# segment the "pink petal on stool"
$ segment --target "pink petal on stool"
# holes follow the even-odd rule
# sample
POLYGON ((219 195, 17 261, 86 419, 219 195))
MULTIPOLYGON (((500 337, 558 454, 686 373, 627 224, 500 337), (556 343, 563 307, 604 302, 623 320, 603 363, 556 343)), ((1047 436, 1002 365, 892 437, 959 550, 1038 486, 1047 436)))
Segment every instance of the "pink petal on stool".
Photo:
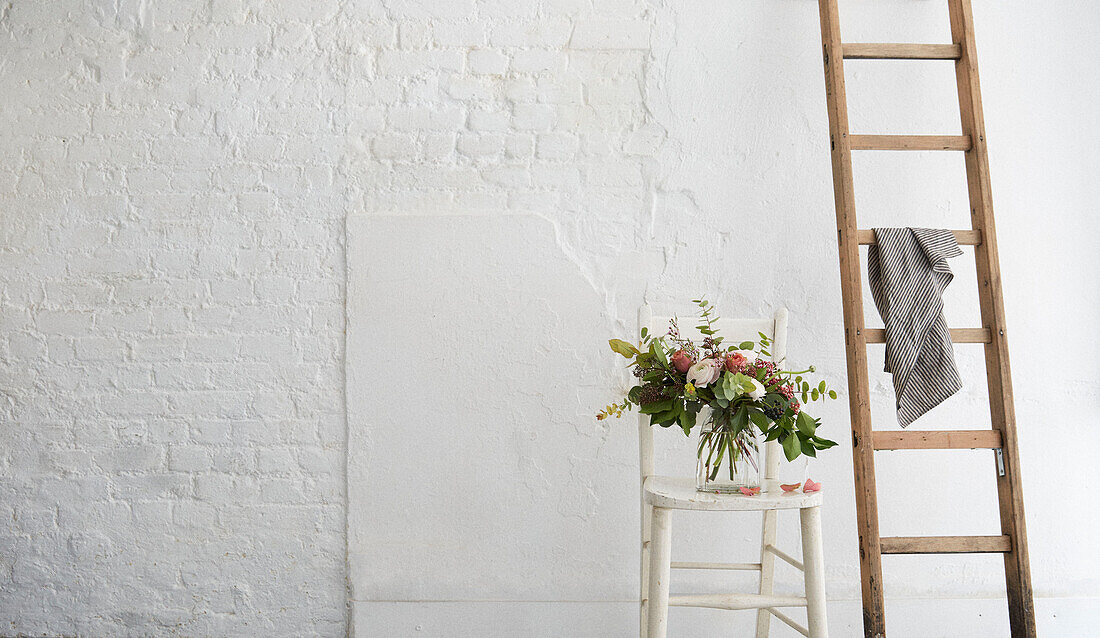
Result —
POLYGON ((750 488, 744 487, 739 488, 740 493, 746 496, 752 496, 757 495, 760 491, 759 487, 750 488))
POLYGON ((815 492, 820 491, 821 487, 821 483, 814 482, 812 479, 807 479, 803 487, 803 493, 815 492))
POLYGON ((780 485, 781 489, 785 492, 790 492, 795 490, 802 486, 797 482, 796 484, 784 484, 780 485))

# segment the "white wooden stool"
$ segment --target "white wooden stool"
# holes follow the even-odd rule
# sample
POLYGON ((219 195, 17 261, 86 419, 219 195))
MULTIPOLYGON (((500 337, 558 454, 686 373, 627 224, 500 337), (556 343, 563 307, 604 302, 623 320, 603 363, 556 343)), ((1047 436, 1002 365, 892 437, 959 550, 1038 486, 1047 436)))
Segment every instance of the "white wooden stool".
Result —
MULTIPOLYGON (((654 475, 653 437, 648 415, 639 415, 640 467, 642 486, 641 580, 641 638, 666 638, 669 606, 707 607, 733 610, 757 609, 757 638, 767 638, 773 615, 804 635, 813 638, 827 638, 824 568, 820 519, 821 493, 782 492, 777 480, 782 450, 777 441, 765 444, 765 473, 761 493, 756 496, 696 492, 695 478, 674 478, 654 475), (671 561, 671 510, 730 512, 758 511, 763 513, 762 539, 759 563, 688 563, 671 561), (745 593, 669 596, 669 585, 671 569, 707 569, 760 571, 759 591, 755 594, 745 593), (803 561, 798 560, 775 547, 778 510, 797 509, 800 515, 803 561), (775 557, 785 561, 804 573, 805 596, 780 596, 773 593, 775 557), (777 608, 807 607, 808 627, 803 627, 777 608)), ((771 320, 719 320, 716 326, 729 343, 758 339, 758 332, 768 335, 774 341, 770 350, 774 361, 781 362, 786 355, 787 310, 779 309, 771 320)), ((654 318, 647 305, 639 313, 639 324, 655 336, 663 335, 668 325, 668 317, 654 318)))

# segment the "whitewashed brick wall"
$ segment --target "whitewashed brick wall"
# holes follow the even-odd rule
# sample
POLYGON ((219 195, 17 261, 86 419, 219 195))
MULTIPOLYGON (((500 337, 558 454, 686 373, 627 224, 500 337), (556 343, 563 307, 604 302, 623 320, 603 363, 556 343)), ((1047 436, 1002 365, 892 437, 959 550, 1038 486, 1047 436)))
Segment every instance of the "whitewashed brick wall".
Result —
POLYGON ((339 636, 346 627, 343 363, 344 179, 339 164, 348 118, 344 108, 345 33, 337 2, 43 2, 18 0, 0 4, 0 635, 163 636, 339 636))
MULTIPOLYGON (((590 414, 619 380, 602 340, 630 329, 643 298, 668 313, 707 293, 730 314, 766 314, 780 302, 792 309, 792 348, 843 386, 843 355, 816 3, 766 0, 172 0, 0 1, 0 635, 191 636, 377 636, 627 636, 635 625, 635 441, 628 423, 594 424, 590 414), (461 373, 437 409, 455 437, 428 442, 462 452, 460 470, 439 462, 419 476, 456 493, 448 499, 415 488, 404 435, 355 420, 345 442, 344 299, 372 320, 357 327, 389 346, 361 350, 372 367, 439 355, 436 341, 409 342, 416 330, 460 348, 475 334, 492 374, 461 373), (511 361, 529 362, 534 351, 540 363, 508 399, 462 413, 472 396, 493 396, 511 361), (485 293, 498 305, 471 303, 455 290, 485 293), (366 267, 394 276, 363 283, 366 267), (410 270, 430 285, 408 289, 410 270), (410 513, 402 489, 420 499, 410 513), (380 496, 362 488, 397 485, 380 496)), ((1054 275, 1096 265, 1095 250, 1063 242, 1058 227, 1094 237, 1094 187, 1082 186, 1096 127, 1084 116, 1069 128, 1035 113, 1063 111, 1084 77, 1096 21, 1015 1, 976 3, 1002 246, 1007 300, 1017 370, 1055 364, 1095 381, 1097 364, 1074 350, 1051 353, 1041 338, 1053 306, 1070 317, 1095 317, 1096 294, 1046 285, 1054 275), (1021 220, 1032 210, 1048 211, 1042 229, 1021 220), (1042 57, 1021 47, 1048 32, 1042 57)), ((1074 597, 1096 598, 1096 560, 1067 564, 1057 547, 1086 544, 1096 515, 1048 496, 1028 510, 1043 626, 1068 637, 1088 619, 1074 597)), ((842 448, 814 470, 830 487, 826 540, 833 633, 852 636, 860 622, 846 415, 842 404, 822 413, 842 448)), ((1032 382, 1017 387, 1028 495, 1043 494, 1041 479, 1070 466, 1064 482, 1082 484, 1096 438, 1045 418, 1051 401, 1096 407, 1094 388, 1042 397, 1032 382), (1044 435, 1080 444, 1044 448, 1044 435)), ((942 594, 940 622, 994 635, 1000 631, 999 572, 956 560, 936 570, 899 569, 886 574, 889 591, 919 599, 942 594)), ((947 177, 897 165, 859 184, 869 222, 966 224, 965 204, 911 197, 947 177)), ((844 0, 852 41, 943 39, 946 17, 937 7, 903 0, 844 0)), ((992 521, 992 499, 945 518, 911 474, 939 477, 940 467, 882 463, 882 478, 923 511, 883 511, 884 524, 927 521, 930 533, 971 518, 992 521)), ((911 104, 953 99, 951 83, 862 71, 903 102, 864 101, 857 124, 885 131, 911 104)), ((392 374, 348 376, 362 415, 388 395, 392 374)), ((696 616, 677 626, 704 636, 752 617, 696 616)), ((694 522, 677 536, 698 545, 728 531, 694 522)), ((913 635, 930 634, 925 599, 902 620, 913 635)), ((967 395, 945 424, 982 414, 981 398, 967 395)), ((1091 343, 1095 319, 1067 325, 1065 341, 1091 343)), ((660 440, 669 468, 689 445, 670 435, 660 440)), ((962 470, 941 480, 953 486, 991 480, 962 470)), ((730 551, 753 541, 755 526, 732 535, 730 551)), ((955 115, 902 128, 936 132, 955 115)), ((887 406, 890 388, 879 379, 875 397, 887 406)))
POLYGON ((643 156, 655 149, 634 135, 644 118, 640 85, 651 20, 644 2, 504 1, 270 2, 258 0, 50 3, 15 0, 0 7, 0 419, 0 556, 0 634, 161 635, 341 635, 346 626, 343 364, 344 220, 347 213, 564 211, 570 234, 590 212, 609 218, 644 214, 643 156))

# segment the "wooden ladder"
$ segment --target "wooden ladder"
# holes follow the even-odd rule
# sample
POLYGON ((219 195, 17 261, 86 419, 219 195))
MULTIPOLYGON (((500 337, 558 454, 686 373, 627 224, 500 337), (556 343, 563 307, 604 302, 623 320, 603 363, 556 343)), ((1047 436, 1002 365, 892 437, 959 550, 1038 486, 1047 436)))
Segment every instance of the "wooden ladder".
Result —
POLYGON ((970 0, 948 0, 953 44, 862 44, 842 43, 836 0, 819 0, 838 234, 851 418, 865 637, 882 638, 886 636, 881 565, 881 554, 1001 553, 1004 561, 1011 632, 1012 637, 1035 637, 1036 629, 1028 555, 1004 312, 991 195, 989 171, 970 0), (854 209, 852 150, 927 150, 964 152, 973 230, 953 231, 960 244, 974 246, 983 327, 950 330, 955 343, 984 343, 992 430, 874 432, 871 425, 866 343, 885 343, 884 331, 864 327, 859 245, 875 243, 873 230, 859 230, 854 209), (972 449, 993 449, 998 492, 1001 534, 996 536, 879 537, 874 451, 879 450, 918 449, 972 449), (844 67, 844 59, 954 60, 963 135, 853 135, 849 133, 844 67))

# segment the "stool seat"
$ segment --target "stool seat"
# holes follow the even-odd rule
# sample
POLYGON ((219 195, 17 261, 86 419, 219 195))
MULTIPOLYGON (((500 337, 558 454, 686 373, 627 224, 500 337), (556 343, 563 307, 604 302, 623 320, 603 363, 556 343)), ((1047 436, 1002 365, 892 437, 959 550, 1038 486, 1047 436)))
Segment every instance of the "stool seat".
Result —
POLYGON ((805 494, 800 491, 784 492, 777 486, 771 491, 762 491, 759 495, 749 496, 738 494, 723 494, 697 491, 695 480, 690 478, 659 476, 650 476, 644 482, 644 498, 646 503, 653 506, 670 509, 706 511, 757 511, 791 509, 799 509, 820 506, 823 500, 821 491, 805 494))

